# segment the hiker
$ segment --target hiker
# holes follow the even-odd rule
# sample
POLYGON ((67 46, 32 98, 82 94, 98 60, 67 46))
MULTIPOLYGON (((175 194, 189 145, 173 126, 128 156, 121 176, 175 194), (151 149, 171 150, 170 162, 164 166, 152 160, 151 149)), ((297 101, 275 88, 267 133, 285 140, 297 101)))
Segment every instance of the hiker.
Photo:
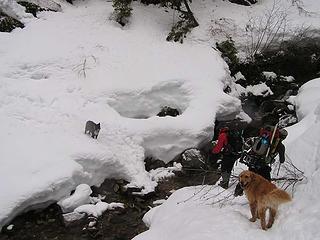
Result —
MULTIPOLYGON (((260 129, 259 133, 259 137, 257 137, 253 145, 248 157, 248 161, 243 162, 249 167, 249 170, 258 174, 271 182, 271 164, 273 164, 275 160, 276 155, 279 155, 279 160, 282 164, 285 160, 285 147, 282 142, 286 138, 288 134, 285 129, 278 129, 276 124, 275 127, 268 125, 260 129)), ((234 195, 238 196, 243 194, 243 190, 241 188, 239 184, 236 187, 234 195)))
POLYGON ((212 151, 213 154, 221 154, 222 156, 221 169, 221 173, 222 181, 218 184, 226 190, 229 186, 229 182, 232 170, 235 162, 240 156, 242 148, 242 140, 241 135, 238 131, 234 130, 230 130, 228 127, 224 127, 220 129, 217 143, 214 147, 212 151))
POLYGON ((252 148, 253 153, 256 155, 257 159, 253 164, 249 166, 249 170, 257 173, 265 178, 271 182, 271 168, 270 166, 275 160, 276 155, 279 154, 279 160, 282 164, 285 160, 285 147, 282 142, 287 136, 287 131, 284 129, 279 130, 276 125, 275 127, 267 125, 260 129, 259 136, 256 140, 252 148))

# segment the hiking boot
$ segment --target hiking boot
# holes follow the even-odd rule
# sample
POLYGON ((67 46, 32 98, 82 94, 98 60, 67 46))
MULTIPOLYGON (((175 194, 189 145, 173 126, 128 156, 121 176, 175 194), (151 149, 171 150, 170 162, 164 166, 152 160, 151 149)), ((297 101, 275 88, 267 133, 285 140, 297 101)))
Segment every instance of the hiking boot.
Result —
POLYGON ((228 189, 228 184, 223 182, 220 182, 218 185, 223 188, 226 189, 228 189))
POLYGON ((222 172, 221 175, 222 179, 220 183, 219 182, 219 186, 220 186, 225 189, 227 189, 229 186, 229 181, 231 174, 231 173, 226 172, 222 172))

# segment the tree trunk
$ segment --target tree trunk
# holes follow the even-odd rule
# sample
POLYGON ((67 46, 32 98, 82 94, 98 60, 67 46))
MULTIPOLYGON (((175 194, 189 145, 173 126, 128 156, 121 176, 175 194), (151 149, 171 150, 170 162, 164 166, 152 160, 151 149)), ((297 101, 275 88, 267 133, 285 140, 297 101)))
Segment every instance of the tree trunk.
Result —
POLYGON ((195 27, 199 26, 199 24, 195 18, 188 4, 188 0, 183 0, 183 2, 187 10, 188 14, 188 17, 192 22, 193 20, 194 26, 195 27))

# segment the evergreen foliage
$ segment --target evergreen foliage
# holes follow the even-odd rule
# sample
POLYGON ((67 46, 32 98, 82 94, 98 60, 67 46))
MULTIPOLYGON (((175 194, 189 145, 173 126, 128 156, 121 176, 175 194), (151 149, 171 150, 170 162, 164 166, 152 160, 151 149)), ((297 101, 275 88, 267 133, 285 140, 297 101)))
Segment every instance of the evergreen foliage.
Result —
POLYGON ((166 39, 168 41, 172 41, 183 43, 183 40, 186 36, 188 32, 190 32, 193 27, 194 27, 193 22, 190 22, 190 20, 181 19, 183 20, 178 21, 172 28, 166 39))
POLYGON ((37 12, 47 10, 45 9, 44 9, 35 4, 29 2, 23 1, 18 1, 18 5, 19 4, 25 7, 27 13, 31 13, 34 17, 37 17, 37 12))
POLYGON ((121 26, 125 26, 129 21, 129 17, 131 16, 131 10, 132 12, 131 4, 132 0, 113 0, 113 4, 115 21, 118 22, 121 26))
POLYGON ((184 38, 186 37, 186 34, 192 30, 192 28, 199 26, 199 25, 192 12, 189 6, 188 2, 192 2, 192 0, 160 0, 161 2, 160 4, 165 7, 169 7, 179 12, 180 13, 179 18, 180 16, 180 20, 175 24, 173 26, 167 38, 167 41, 173 41, 182 43, 184 38))
POLYGON ((225 60, 229 66, 231 73, 234 74, 236 73, 239 63, 239 60, 237 56, 237 49, 236 49, 234 41, 233 42, 232 38, 229 38, 229 39, 220 43, 216 43, 216 46, 219 51, 220 51, 222 56, 225 60))
POLYGON ((22 28, 24 27, 23 23, 11 17, 0 11, 0 32, 10 32, 17 27, 22 28))

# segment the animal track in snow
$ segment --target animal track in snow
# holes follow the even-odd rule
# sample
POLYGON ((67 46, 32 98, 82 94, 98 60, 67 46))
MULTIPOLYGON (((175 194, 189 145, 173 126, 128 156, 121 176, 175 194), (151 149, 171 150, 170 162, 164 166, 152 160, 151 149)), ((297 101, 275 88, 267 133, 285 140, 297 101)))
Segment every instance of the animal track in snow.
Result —
POLYGON ((22 64, 18 66, 14 69, 14 70, 6 74, 6 78, 7 77, 15 79, 21 79, 19 78, 25 79, 29 79, 38 81, 43 80, 48 80, 51 74, 48 71, 47 73, 48 65, 46 64, 34 64, 36 65, 28 64, 22 64))
POLYGON ((36 72, 31 75, 31 79, 36 80, 45 80, 49 78, 49 74, 48 73, 40 72, 36 72))

